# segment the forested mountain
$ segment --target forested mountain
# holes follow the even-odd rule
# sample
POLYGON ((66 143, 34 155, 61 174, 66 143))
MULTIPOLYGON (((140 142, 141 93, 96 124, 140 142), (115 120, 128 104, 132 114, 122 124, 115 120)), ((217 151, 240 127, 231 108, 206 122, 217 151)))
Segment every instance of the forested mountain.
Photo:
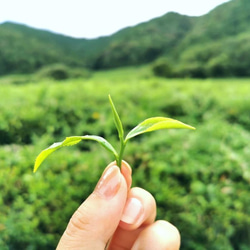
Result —
POLYGON ((96 39, 76 39, 41 30, 34 29, 23 25, 11 23, 4 23, 0 25, 0 74, 6 74, 16 72, 33 72, 43 66, 59 62, 74 67, 87 67, 93 69, 101 69, 134 65, 138 65, 155 61, 159 58, 166 58, 168 66, 166 76, 185 76, 196 77, 219 76, 250 76, 250 0, 232 0, 220 6, 204 16, 198 17, 191 17, 169 12, 163 16, 135 26, 124 29, 110 36, 96 39))
POLYGON ((97 58, 94 65, 95 68, 105 68, 129 65, 134 65, 152 61, 163 54, 171 53, 172 51, 192 29, 196 18, 185 16, 175 13, 167 13, 166 15, 138 25, 132 28, 125 29, 113 35, 109 44, 97 58))

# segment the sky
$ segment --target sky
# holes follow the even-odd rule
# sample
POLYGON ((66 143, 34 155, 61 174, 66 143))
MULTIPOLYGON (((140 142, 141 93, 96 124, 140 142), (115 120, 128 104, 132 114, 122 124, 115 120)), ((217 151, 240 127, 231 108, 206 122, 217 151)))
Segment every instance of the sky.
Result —
POLYGON ((7 21, 11 21, 27 25, 36 28, 43 29, 73 37, 80 38, 96 38, 102 36, 108 36, 126 27, 133 26, 139 23, 144 22, 163 15, 168 12, 172 11, 191 16, 198 16, 206 14, 220 4, 230 1, 228 0, 141 0, 71 0, 67 1, 59 0, 42 0, 37 1, 33 0, 0 0, 0 23, 7 21))

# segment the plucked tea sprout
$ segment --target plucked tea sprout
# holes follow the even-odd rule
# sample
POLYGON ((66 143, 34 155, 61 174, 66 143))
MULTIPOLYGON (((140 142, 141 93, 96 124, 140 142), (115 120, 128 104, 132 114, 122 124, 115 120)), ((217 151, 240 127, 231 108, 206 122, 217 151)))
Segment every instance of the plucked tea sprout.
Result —
POLYGON ((132 138, 138 135, 149 132, 162 129, 170 129, 174 128, 183 129, 190 129, 194 130, 195 128, 191 126, 174 119, 163 117, 152 117, 147 119, 140 123, 129 132, 125 138, 124 133, 123 126, 117 111, 113 102, 109 94, 109 100, 113 114, 114 120, 118 134, 120 142, 120 147, 119 154, 107 140, 102 137, 94 135, 74 136, 68 137, 63 141, 54 143, 49 147, 43 150, 37 157, 35 163, 33 172, 36 172, 44 160, 52 153, 58 149, 67 146, 72 146, 84 140, 90 140, 95 141, 99 143, 106 149, 113 154, 114 157, 118 166, 121 167, 124 151, 128 141, 132 138))

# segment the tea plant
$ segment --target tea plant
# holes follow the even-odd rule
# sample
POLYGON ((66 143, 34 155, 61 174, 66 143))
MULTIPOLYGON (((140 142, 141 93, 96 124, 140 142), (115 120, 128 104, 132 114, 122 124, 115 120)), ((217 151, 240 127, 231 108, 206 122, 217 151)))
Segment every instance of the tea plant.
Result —
POLYGON ((84 140, 89 140, 96 141, 102 145, 106 149, 114 155, 117 164, 120 168, 123 157, 124 151, 128 141, 132 138, 138 135, 149 132, 162 129, 180 128, 187 129, 196 129, 191 126, 174 119, 163 117, 152 117, 147 119, 140 123, 135 127, 124 137, 124 132, 122 123, 110 95, 109 94, 109 99, 113 114, 115 124, 117 129, 120 142, 120 149, 119 154, 107 140, 102 137, 94 135, 75 136, 67 137, 64 141, 60 142, 56 142, 46 149, 41 152, 36 159, 34 167, 34 172, 36 172, 39 167, 44 160, 52 153, 58 149, 67 146, 71 146, 76 144, 84 140))

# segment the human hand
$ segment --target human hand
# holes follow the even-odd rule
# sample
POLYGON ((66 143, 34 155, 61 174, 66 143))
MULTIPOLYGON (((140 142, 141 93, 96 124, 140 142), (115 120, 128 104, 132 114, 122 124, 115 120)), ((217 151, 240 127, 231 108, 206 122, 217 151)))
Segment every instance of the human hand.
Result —
POLYGON ((139 188, 130 188, 132 182, 131 169, 127 163, 122 162, 121 170, 116 166, 114 161, 104 171, 94 191, 81 205, 73 215, 57 247, 57 250, 65 249, 84 250, 122 249, 143 250, 151 250, 155 249, 160 250, 178 250, 180 246, 180 234, 176 227, 166 221, 155 221, 156 213, 156 204, 152 195, 143 189, 139 188))

